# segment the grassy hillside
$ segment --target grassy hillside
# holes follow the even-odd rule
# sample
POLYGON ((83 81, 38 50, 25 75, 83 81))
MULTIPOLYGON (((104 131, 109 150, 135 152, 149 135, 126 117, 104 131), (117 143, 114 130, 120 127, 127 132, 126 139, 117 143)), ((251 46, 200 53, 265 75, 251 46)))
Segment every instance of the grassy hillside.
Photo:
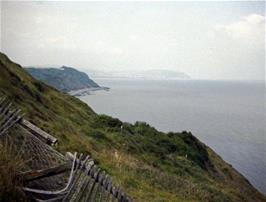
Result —
POLYGON ((12 62, 4 55, 0 53, 0 95, 6 95, 18 106, 23 109, 26 118, 41 128, 55 136, 59 139, 58 151, 76 151, 91 154, 99 165, 112 175, 115 182, 124 187, 125 191, 137 201, 251 201, 266 201, 264 197, 251 186, 248 181, 209 148, 188 132, 166 134, 159 131, 145 123, 139 122, 133 124, 123 123, 119 120, 103 115, 98 115, 88 106, 76 98, 60 92, 34 79, 23 70, 21 66, 12 62))

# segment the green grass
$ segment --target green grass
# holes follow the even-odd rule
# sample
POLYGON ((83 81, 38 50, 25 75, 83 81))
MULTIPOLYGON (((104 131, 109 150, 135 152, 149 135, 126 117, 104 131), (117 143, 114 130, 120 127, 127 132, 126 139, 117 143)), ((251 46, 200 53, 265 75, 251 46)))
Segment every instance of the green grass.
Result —
POLYGON ((23 110, 27 119, 54 136, 58 138, 59 142, 57 149, 62 152, 71 151, 76 151, 84 153, 90 153, 98 164, 112 176, 115 183, 124 187, 125 191, 137 201, 243 201, 265 201, 265 197, 254 189, 242 176, 210 149, 189 132, 175 133, 162 133, 146 123, 138 122, 134 124, 124 123, 117 119, 104 115, 98 115, 88 106, 76 98, 60 92, 32 78, 18 65, 9 60, 5 55, 0 54, 0 95, 5 95, 23 110))

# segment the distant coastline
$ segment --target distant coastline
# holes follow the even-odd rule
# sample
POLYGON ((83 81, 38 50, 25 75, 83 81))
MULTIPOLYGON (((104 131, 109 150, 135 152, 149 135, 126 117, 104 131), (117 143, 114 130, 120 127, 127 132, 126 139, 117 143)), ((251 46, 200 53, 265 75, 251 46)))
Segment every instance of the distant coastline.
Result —
POLYGON ((83 70, 88 73, 90 75, 95 79, 124 79, 145 80, 184 80, 191 79, 191 77, 187 74, 186 73, 172 70, 161 70, 155 69, 139 71, 134 70, 122 71, 101 71, 93 69, 87 70, 83 70))
POLYGON ((81 96, 90 95, 91 93, 92 92, 101 90, 108 91, 111 89, 108 87, 91 87, 89 88, 84 88, 77 90, 72 90, 68 92, 67 93, 73 96, 79 96, 77 97, 81 96))

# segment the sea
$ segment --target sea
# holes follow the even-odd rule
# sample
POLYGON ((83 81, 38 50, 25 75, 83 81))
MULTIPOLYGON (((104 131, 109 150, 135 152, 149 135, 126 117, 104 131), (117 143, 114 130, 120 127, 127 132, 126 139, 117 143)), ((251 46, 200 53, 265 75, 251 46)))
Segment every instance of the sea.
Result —
POLYGON ((261 192, 266 194, 266 168, 265 103, 265 81, 218 81, 196 80, 139 80, 105 79, 95 79, 99 85, 109 87, 110 91, 95 91, 87 95, 78 97, 83 101, 87 103, 96 112, 100 114, 106 114, 118 118, 123 121, 133 123, 137 121, 144 121, 164 132, 174 131, 178 132, 183 131, 190 131, 199 139, 210 147, 224 159, 242 174, 261 192))

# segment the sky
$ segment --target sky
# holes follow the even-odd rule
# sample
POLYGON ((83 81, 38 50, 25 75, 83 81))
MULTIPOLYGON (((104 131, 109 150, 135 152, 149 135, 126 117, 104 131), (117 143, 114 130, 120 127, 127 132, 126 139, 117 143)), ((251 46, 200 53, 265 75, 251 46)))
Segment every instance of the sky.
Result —
POLYGON ((192 2, 101 2, 74 2, 69 1, 53 2, 38 2, 34 1, 20 2, 12 1, 10 2, 1 2, 1 51, 8 55, 14 61, 24 66, 70 66, 80 69, 91 69, 105 71, 122 71, 126 72, 156 69, 181 71, 196 79, 265 80, 265 2, 246 1, 242 2, 192 2))

